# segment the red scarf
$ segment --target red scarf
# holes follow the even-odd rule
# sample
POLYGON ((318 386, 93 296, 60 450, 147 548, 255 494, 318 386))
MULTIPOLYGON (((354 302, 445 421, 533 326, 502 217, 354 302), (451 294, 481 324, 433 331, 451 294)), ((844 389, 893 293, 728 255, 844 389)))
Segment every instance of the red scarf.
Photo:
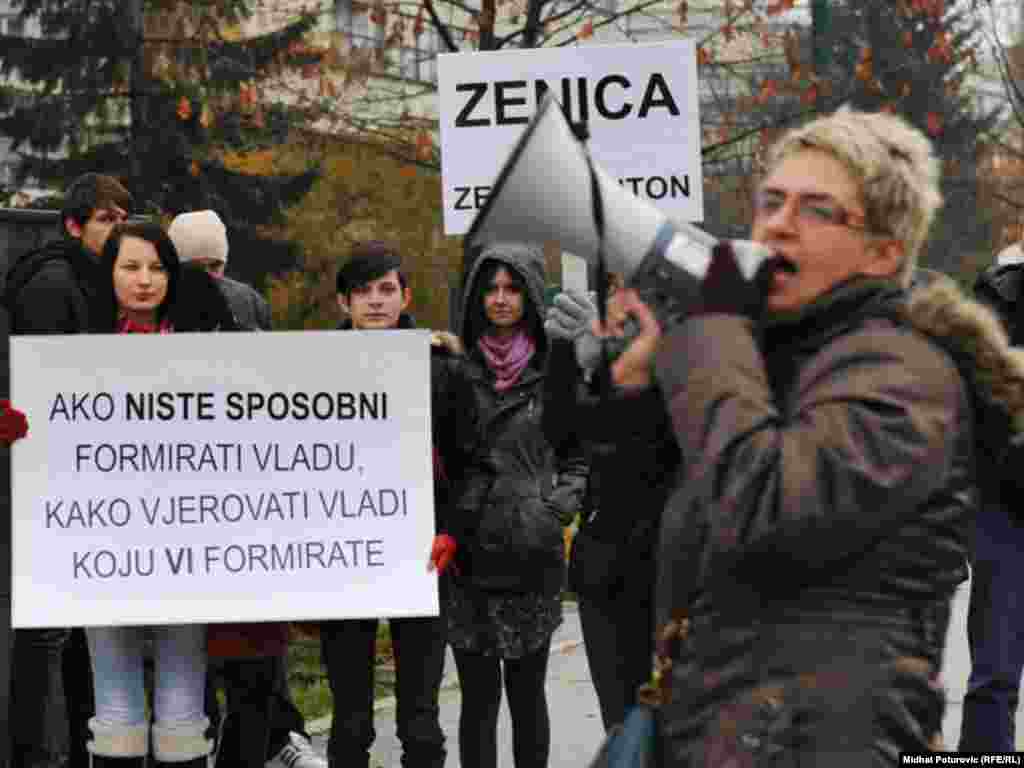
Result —
POLYGON ((478 345, 490 369, 495 375, 495 389, 501 391, 512 386, 517 382, 536 351, 535 341, 521 328, 515 335, 500 337, 493 335, 482 336, 478 341, 478 345))
POLYGON ((169 319, 165 319, 158 324, 142 323, 137 322, 127 317, 122 317, 118 319, 117 333, 149 333, 166 334, 174 331, 169 319))

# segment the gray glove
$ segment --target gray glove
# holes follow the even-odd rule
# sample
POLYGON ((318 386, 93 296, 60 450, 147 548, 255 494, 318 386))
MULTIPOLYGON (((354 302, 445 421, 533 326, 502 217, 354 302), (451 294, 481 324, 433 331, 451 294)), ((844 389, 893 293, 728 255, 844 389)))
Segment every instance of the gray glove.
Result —
POLYGON ((589 297, 578 292, 563 292, 556 295, 548 312, 545 324, 545 330, 550 337, 574 342, 577 363, 587 376, 596 369, 601 359, 601 344, 592 331, 592 323, 598 316, 597 309, 589 297))

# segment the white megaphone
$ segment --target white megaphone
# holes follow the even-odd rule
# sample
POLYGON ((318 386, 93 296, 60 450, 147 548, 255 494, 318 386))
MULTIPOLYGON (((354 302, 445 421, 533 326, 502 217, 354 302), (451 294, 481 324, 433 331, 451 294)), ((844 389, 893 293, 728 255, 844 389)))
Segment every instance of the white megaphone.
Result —
MULTIPOLYGON (((663 322, 684 311, 706 273, 717 238, 692 225, 671 220, 656 207, 630 193, 593 162, 582 140, 577 138, 552 93, 548 92, 503 166, 485 204, 473 222, 466 241, 470 247, 497 241, 556 241, 562 249, 595 263, 602 252, 609 270, 619 273, 630 285, 635 286, 663 322)), ((770 251, 755 243, 732 241, 741 272, 750 280, 770 251)))

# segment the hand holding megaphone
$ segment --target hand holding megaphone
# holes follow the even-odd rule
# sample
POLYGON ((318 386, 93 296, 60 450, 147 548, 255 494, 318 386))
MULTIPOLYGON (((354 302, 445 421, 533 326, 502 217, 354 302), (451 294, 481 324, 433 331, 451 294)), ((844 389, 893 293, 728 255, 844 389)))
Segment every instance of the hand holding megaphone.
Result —
MULTIPOLYGON (((786 261, 758 244, 745 241, 723 241, 714 246, 706 264, 701 269, 702 275, 696 297, 686 311, 686 315, 719 314, 739 315, 754 319, 761 318, 776 271, 789 269, 786 261)), ((632 319, 632 330, 619 318, 609 315, 604 324, 597 324, 596 335, 600 338, 620 338, 631 335, 630 342, 611 365, 611 382, 622 389, 642 389, 650 385, 652 365, 662 334, 662 324, 637 290, 629 288, 618 298, 621 310, 632 319)))

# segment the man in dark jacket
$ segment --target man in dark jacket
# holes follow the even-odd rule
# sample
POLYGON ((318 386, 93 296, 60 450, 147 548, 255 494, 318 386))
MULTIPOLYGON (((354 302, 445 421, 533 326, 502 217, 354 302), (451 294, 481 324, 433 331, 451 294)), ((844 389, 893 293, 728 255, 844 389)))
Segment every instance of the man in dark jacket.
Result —
MULTIPOLYGON (((7 275, 4 296, 12 334, 70 334, 90 331, 89 306, 94 294, 94 272, 99 254, 113 226, 127 217, 132 205, 131 195, 115 178, 90 172, 76 179, 67 190, 60 218, 67 236, 26 254, 14 262, 7 275)), ((18 630, 15 635, 12 670, 12 702, 10 724, 13 766, 57 766, 70 758, 73 765, 85 767, 89 759, 84 746, 88 737, 87 722, 92 713, 93 699, 90 665, 84 634, 79 630, 49 629, 41 630, 18 630)))
MULTIPOLYGON (((1020 498, 993 499, 978 511, 971 555, 971 585, 967 629, 972 667, 963 704, 963 715, 958 749, 965 751, 997 752, 1016 750, 1015 723, 1024 658, 1024 566, 1020 554, 1024 547, 1024 530, 1012 522, 1009 509, 1022 503, 1020 498)), ((1014 346, 1020 346, 1024 340, 1024 326, 1021 322, 1021 289, 1024 278, 1024 252, 1018 242, 999 252, 995 264, 980 274, 975 286, 976 297, 995 311, 1004 323, 1014 346)))
MULTIPOLYGON (((438 617, 390 618, 389 625, 396 666, 397 732, 402 743, 404 768, 442 768, 446 757, 445 738, 439 723, 438 699, 443 670, 446 637, 442 620, 438 617)), ((373 718, 375 655, 378 619, 325 621, 320 624, 322 651, 334 703, 332 724, 328 745, 328 758, 331 768, 368 768, 374 735, 373 718)), ((389 330, 415 327, 411 317, 406 311, 412 299, 397 248, 380 240, 357 244, 337 274, 337 301, 348 317, 339 328, 361 330, 389 330)), ((443 459, 447 452, 447 382, 453 355, 459 354, 457 339, 449 334, 435 333, 431 357, 432 416, 435 459, 435 506, 438 531, 430 555, 430 567, 443 574, 456 553, 454 539, 444 533, 446 494, 443 459)))
MULTIPOLYGON (((266 763, 267 768, 321 768, 326 763, 315 751, 305 730, 304 718, 292 700, 287 681, 287 625, 268 623, 215 625, 210 629, 207 689, 207 714, 218 733, 217 763, 225 768, 233 768, 266 763), (218 679, 223 684, 227 708, 226 716, 222 717, 216 695, 218 679)), ((203 305, 216 305, 230 316, 230 330, 271 330, 270 309, 265 299, 249 286, 224 276, 229 250, 226 227, 215 211, 203 210, 178 215, 171 222, 167 232, 183 265, 183 282, 180 291, 181 300, 176 308, 182 315, 196 315, 203 305), (220 301, 196 302, 185 287, 190 284, 195 291, 209 287, 220 301), (204 279, 195 281, 196 274, 204 279)))
POLYGON ((609 415, 617 404, 614 397, 603 401, 593 369, 600 362, 600 350, 589 328, 599 313, 587 296, 563 292, 556 296, 544 328, 553 342, 544 389, 543 427, 549 440, 558 448, 577 439, 583 446, 589 468, 580 525, 573 540, 568 571, 570 589, 576 593, 589 669, 606 731, 624 721, 630 708, 637 703, 640 687, 649 681, 654 647, 654 585, 657 530, 679 461, 679 451, 657 389, 653 387, 628 404, 628 418, 616 419, 609 415), (575 348, 583 344, 593 344, 592 364, 579 367, 575 348))

